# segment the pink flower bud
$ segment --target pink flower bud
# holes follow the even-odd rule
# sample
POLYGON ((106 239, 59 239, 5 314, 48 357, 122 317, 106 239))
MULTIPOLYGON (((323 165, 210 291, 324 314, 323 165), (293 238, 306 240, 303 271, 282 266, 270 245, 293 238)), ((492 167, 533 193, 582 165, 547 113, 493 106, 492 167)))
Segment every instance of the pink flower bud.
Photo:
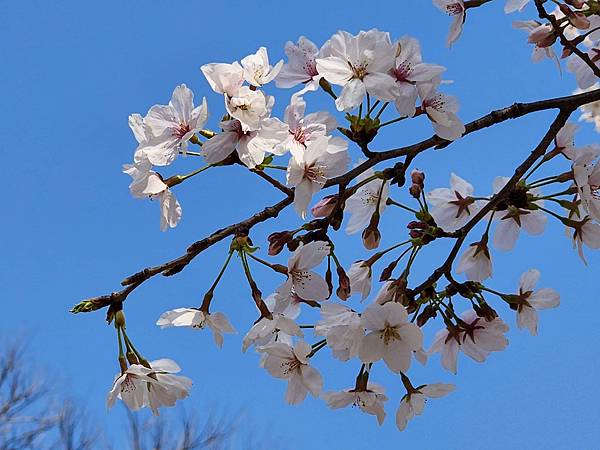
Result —
POLYGON ((413 183, 410 187, 409 190, 409 192, 412 197, 417 199, 420 198, 422 191, 422 187, 418 184, 413 183))
POLYGON ((559 7, 561 11, 567 18, 571 24, 575 27, 579 29, 588 29, 590 26, 590 22, 584 14, 580 12, 576 12, 571 9, 568 5, 564 4, 560 4, 559 7))
POLYGON ((338 197, 336 193, 335 195, 330 195, 326 196, 313 206, 311 211, 314 217, 320 218, 321 217, 328 217, 335 208, 337 204, 337 199, 338 197))
POLYGON ((556 40, 557 36, 555 35, 553 30, 551 26, 547 25, 541 25, 534 29, 531 33, 528 38, 528 42, 534 44, 538 47, 543 48, 552 46, 556 40))
POLYGON ((410 174, 411 178, 413 184, 420 185, 418 186, 423 187, 424 185, 425 176, 424 172, 421 171, 417 169, 413 169, 410 174))
POLYGON ((270 256, 274 256, 280 253, 283 248, 283 246, 293 239, 293 234, 287 230, 282 232, 275 232, 268 236, 267 241, 268 239, 269 245, 268 253, 270 256))
POLYGON ((377 227, 371 227, 369 226, 363 231, 362 236, 363 244, 366 249, 371 250, 378 248, 380 243, 381 235, 377 227))

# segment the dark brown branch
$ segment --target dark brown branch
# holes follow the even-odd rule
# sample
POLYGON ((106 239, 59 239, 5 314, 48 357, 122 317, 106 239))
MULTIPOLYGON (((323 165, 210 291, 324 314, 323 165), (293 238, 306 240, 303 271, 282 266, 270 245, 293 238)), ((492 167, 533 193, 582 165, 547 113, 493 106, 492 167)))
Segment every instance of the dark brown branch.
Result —
POLYGON ((573 111, 570 107, 561 110, 540 142, 527 158, 515 171, 513 175, 503 188, 476 214, 461 228, 456 232, 457 240, 450 252, 444 263, 440 266, 422 283, 413 289, 417 294, 436 283, 444 274, 450 274, 453 263, 469 232, 489 213, 502 201, 504 200, 519 181, 538 159, 542 157, 560 130, 566 123, 573 111))
POLYGON ((545 9, 543 4, 546 0, 535 0, 535 4, 540 18, 543 19, 548 20, 555 32, 558 36, 561 44, 584 61, 598 78, 600 78, 600 69, 592 60, 588 54, 582 51, 571 41, 565 36, 563 30, 560 25, 559 21, 555 18, 553 14, 549 14, 545 9))
MULTIPOLYGON (((121 284, 127 288, 111 294, 87 299, 76 306, 71 312, 88 312, 103 308, 113 303, 124 301, 130 293, 142 283, 158 274, 166 276, 174 275, 182 270, 199 254, 206 249, 229 236, 233 236, 241 228, 248 230, 257 224, 275 217, 285 208, 293 203, 293 194, 289 193, 287 197, 278 203, 259 212, 245 220, 218 230, 207 237, 192 244, 183 255, 158 266, 147 268, 123 280, 121 284)), ((516 103, 511 106, 492 112, 466 125, 465 135, 499 123, 535 112, 553 109, 559 109, 570 113, 580 106, 589 103, 600 100, 600 89, 580 94, 528 103, 516 103)), ((374 153, 374 156, 341 176, 328 180, 324 187, 328 187, 338 185, 343 196, 346 186, 355 178, 369 168, 381 162, 403 156, 407 157, 407 163, 411 161, 420 153, 431 148, 444 148, 452 143, 439 137, 434 136, 413 145, 374 153)), ((278 189, 287 188, 282 185, 278 189)), ((405 169, 409 164, 405 164, 405 169)))
POLYGON ((274 187, 289 196, 293 196, 294 190, 284 185, 266 173, 262 170, 252 169, 251 171, 268 182, 274 187))

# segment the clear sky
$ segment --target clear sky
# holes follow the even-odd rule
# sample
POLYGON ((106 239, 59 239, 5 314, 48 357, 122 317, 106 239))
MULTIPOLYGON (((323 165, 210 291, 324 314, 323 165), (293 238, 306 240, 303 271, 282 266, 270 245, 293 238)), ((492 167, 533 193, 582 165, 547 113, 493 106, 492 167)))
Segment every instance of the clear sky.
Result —
MULTIPOLYGON (((24 333, 31 341, 32 355, 71 394, 82 401, 115 440, 124 415, 119 408, 107 413, 103 402, 117 368, 115 330, 104 323, 103 312, 73 317, 67 310, 81 299, 117 290, 122 277, 181 254, 188 244, 279 199, 279 195, 240 168, 211 170, 176 188, 185 216, 178 227, 163 234, 159 229, 158 205, 130 197, 121 165, 130 161, 136 144, 127 125, 127 115, 168 101, 174 86, 185 82, 199 98, 207 95, 213 128, 222 110, 222 100, 210 90, 198 68, 204 63, 234 61, 266 45, 273 60, 282 59, 284 42, 305 35, 320 45, 339 28, 353 32, 376 27, 398 37, 407 33, 420 39, 425 59, 448 67, 446 78, 456 81, 445 90, 460 97, 464 122, 511 103, 569 94, 576 86, 570 73, 560 75, 551 62, 532 65, 524 33, 511 27, 512 20, 534 18, 531 5, 520 15, 504 16, 500 0, 470 13, 463 36, 451 50, 444 46, 449 20, 426 0, 319 1, 287 2, 114 1, 94 2, 4 1, 0 21, 0 99, 0 150, 3 162, 3 218, 0 227, 1 335, 24 333)), ((442 370, 435 356, 425 368, 414 365, 414 380, 420 383, 443 381, 457 384, 457 390, 444 399, 432 401, 402 434, 395 428, 394 417, 402 392, 400 379, 377 369, 372 378, 388 387, 387 422, 381 427, 354 408, 331 412, 322 401, 310 399, 295 408, 284 403, 285 382, 273 379, 260 367, 255 353, 240 354, 241 340, 256 316, 239 264, 231 267, 217 291, 213 307, 227 314, 240 334, 226 337, 224 349, 217 351, 208 333, 189 330, 160 330, 153 324, 164 310, 198 304, 226 254, 227 242, 213 247, 174 278, 157 277, 136 290, 125 304, 130 333, 149 358, 172 357, 196 383, 186 406, 204 413, 216 408, 243 413, 243 435, 268 436, 269 448, 298 450, 311 448, 362 449, 393 447, 464 449, 586 449, 597 448, 600 431, 598 375, 600 370, 600 318, 596 285, 600 256, 591 254, 586 268, 573 252, 561 226, 551 221, 543 237, 520 239, 513 254, 493 253, 496 262, 492 288, 513 292, 523 271, 534 267, 542 270, 541 286, 555 288, 562 293, 562 306, 542 313, 538 338, 516 329, 513 312, 499 307, 510 327, 510 346, 481 365, 461 356, 457 377, 442 370)), ((471 181, 479 194, 489 194, 494 176, 508 175, 536 144, 553 115, 540 113, 468 136, 445 150, 426 154, 415 163, 427 172, 428 188, 446 186, 451 170, 471 181)), ((323 350, 314 360, 325 379, 326 391, 352 386, 358 362, 342 365, 323 350)), ((374 144, 376 151, 409 144, 431 135, 425 119, 389 128, 374 144)), ((403 234, 407 216, 395 210, 384 217, 384 242, 397 242, 396 232, 403 234)), ((362 254, 359 236, 339 240, 338 249, 347 266, 362 254)), ((415 279, 422 279, 444 255, 444 244, 429 251, 416 268, 415 279)), ((256 268, 263 293, 270 293, 280 280, 256 268)), ((331 106, 322 94, 307 96, 309 111, 331 106)), ((180 161, 171 173, 192 171, 200 163, 191 157, 180 161)), ((266 249, 264 237, 275 228, 267 225, 256 228, 255 242, 266 249)), ((298 218, 291 211, 283 215, 277 230, 296 225, 298 218)), ((582 145, 597 138, 587 124, 577 139, 582 145)), ((275 113, 280 114, 292 91, 281 91, 275 113)), ((440 323, 425 329, 427 345, 440 323)), ((358 150, 351 148, 353 160, 358 160, 358 150)))

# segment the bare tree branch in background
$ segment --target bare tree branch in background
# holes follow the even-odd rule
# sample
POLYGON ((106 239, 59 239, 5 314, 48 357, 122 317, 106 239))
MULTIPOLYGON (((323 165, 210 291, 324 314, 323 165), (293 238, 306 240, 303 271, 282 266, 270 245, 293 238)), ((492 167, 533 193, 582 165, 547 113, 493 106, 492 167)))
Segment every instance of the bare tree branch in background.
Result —
MULTIPOLYGON (((84 409, 73 400, 64 398, 46 378, 39 376, 40 371, 32 365, 28 353, 21 344, 9 342, 2 346, 4 350, 0 358, 0 450, 93 450, 103 448, 123 449, 118 445, 108 445, 106 436, 86 415, 84 409)), ((193 413, 183 413, 180 420, 175 423, 168 422, 163 418, 152 418, 142 422, 139 417, 128 411, 128 421, 122 431, 128 442, 128 447, 132 450, 221 450, 229 448, 236 427, 235 420, 224 414, 209 417, 205 422, 193 413)))

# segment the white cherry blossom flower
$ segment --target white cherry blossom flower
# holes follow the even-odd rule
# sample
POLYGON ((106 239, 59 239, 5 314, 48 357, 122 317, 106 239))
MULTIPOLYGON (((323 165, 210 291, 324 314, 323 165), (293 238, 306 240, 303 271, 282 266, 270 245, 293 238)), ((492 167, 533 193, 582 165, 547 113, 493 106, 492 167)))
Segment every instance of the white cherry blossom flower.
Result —
MULTIPOLYGON (((360 231, 368 224, 377 209, 380 215, 384 212, 389 195, 389 181, 378 179, 374 179, 361 187, 345 201, 345 210, 350 216, 346 229, 346 234, 354 234, 360 231)), ((373 169, 368 169, 356 178, 359 183, 374 175, 373 169)))
POLYGON ((321 301, 326 299, 329 295, 329 289, 325 280, 318 274, 311 270, 319 265, 330 252, 330 247, 328 243, 323 241, 317 241, 306 244, 301 244, 294 252, 288 261, 288 280, 278 288, 276 292, 283 297, 289 296, 292 290, 300 297, 305 300, 321 301))
POLYGON ((287 174, 287 184, 295 187, 294 206, 302 218, 306 218, 308 206, 314 194, 322 188, 328 179, 343 174, 347 169, 349 162, 349 157, 347 153, 347 142, 341 138, 324 136, 320 136, 308 144, 304 152, 290 158, 287 174))
POLYGON ((450 183, 450 188, 436 188, 426 195, 428 201, 431 207, 430 213, 437 225, 446 231, 451 232, 463 227, 473 215, 477 213, 481 206, 481 202, 471 198, 475 188, 464 179, 451 172, 450 183))
POLYGON ((531 1, 529 0, 507 0, 504 7, 504 12, 507 14, 512 13, 516 11, 520 11, 531 1))
POLYGON ((559 293, 552 289, 544 288, 534 291, 534 288, 538 281, 541 274, 537 269, 532 269, 522 274, 520 279, 518 296, 522 298, 524 302, 518 305, 517 314, 517 325, 520 329, 527 328, 532 335, 536 335, 538 326, 538 310, 557 307, 560 303, 560 297, 559 293))
MULTIPOLYGON (((539 235, 543 233, 548 219, 545 213, 540 210, 532 210, 520 208, 510 205, 507 210, 497 212, 494 218, 500 220, 496 227, 493 239, 494 246, 498 249, 504 251, 509 251, 513 249, 515 244, 522 229, 531 235, 539 235)), ((493 187, 494 193, 498 193, 505 186, 509 179, 508 177, 496 177, 493 183, 493 187)), ((541 190, 537 188, 529 189, 529 194, 536 196, 541 195, 541 190)), ((536 200, 531 203, 540 207, 544 207, 544 200, 536 200)))
POLYGON ((417 84, 428 82, 432 82, 435 78, 440 76, 446 69, 442 66, 424 63, 422 61, 420 46, 418 41, 414 38, 406 36, 395 43, 396 53, 395 61, 390 73, 395 80, 398 88, 397 96, 395 100, 395 106, 401 117, 410 117, 414 116, 416 108, 415 104, 418 96, 417 84))
POLYGON ((166 231, 169 227, 174 228, 180 220, 182 215, 182 211, 181 206, 171 191, 158 174, 151 170, 152 166, 146 155, 139 155, 139 161, 133 164, 123 165, 123 172, 132 177, 132 182, 129 187, 131 194, 137 198, 143 198, 158 199, 161 213, 160 220, 160 227, 162 231, 166 231))
POLYGON ((276 340, 280 332, 289 336, 294 336, 303 337, 303 333, 295 321, 279 313, 273 313, 271 318, 263 317, 251 328, 243 339, 242 346, 243 353, 252 345, 258 346, 270 344, 276 340))
POLYGON ((323 380, 318 371, 309 365, 309 356, 312 350, 311 346, 300 339, 293 347, 284 343, 274 343, 259 348, 259 351, 268 354, 264 361, 264 367, 273 377, 284 379, 288 381, 288 387, 286 393, 286 401, 291 404, 297 404, 302 402, 306 397, 309 391, 315 398, 321 393, 323 386, 323 380))
POLYGON ((360 294, 362 301, 368 297, 371 290, 372 282, 372 270, 370 265, 365 263, 365 261, 360 260, 353 263, 347 273, 350 280, 351 295, 360 294))
POLYGON ((534 48, 532 52, 532 61, 536 63, 540 62, 544 57, 554 61, 560 72, 560 63, 556 54, 551 45, 546 45, 543 41, 539 41, 537 36, 541 36, 545 38, 547 36, 551 37, 552 29, 551 25, 545 24, 543 25, 533 20, 526 21, 517 21, 513 22, 513 27, 519 29, 526 31, 529 35, 528 41, 534 45, 534 48))
POLYGON ((289 150, 295 156, 301 157, 308 143, 319 137, 330 134, 337 126, 337 121, 333 116, 326 112, 318 112, 305 115, 306 104, 302 97, 296 96, 292 96, 290 104, 286 108, 284 115, 284 120, 288 127, 288 134, 282 142, 277 145, 277 154, 283 154, 289 150))
POLYGON ((380 289, 376 295, 373 303, 382 305, 391 301, 394 300, 394 280, 386 280, 382 285, 380 289))
POLYGON ((334 357, 342 361, 346 361, 358 355, 361 342, 364 337, 364 330, 359 314, 344 305, 329 302, 322 305, 320 309, 321 319, 315 326, 315 335, 325 337, 328 345, 332 350, 334 357))
POLYGON ((483 319, 479 318, 474 310, 469 310, 461 315, 462 320, 468 325, 472 327, 472 333, 468 334, 461 330, 457 337, 459 341, 449 334, 448 329, 444 329, 437 332, 434 338, 434 341, 428 351, 429 354, 440 352, 442 356, 441 361, 443 367, 456 375, 457 369, 457 362, 458 352, 461 351, 474 360, 478 362, 483 362, 492 351, 502 351, 508 344, 508 339, 503 335, 508 331, 508 327, 498 316, 489 322, 483 319))
POLYGON ((471 244, 469 247, 463 254, 456 269, 456 273, 461 273, 466 272, 467 279, 480 282, 488 278, 492 277, 492 261, 487 242, 481 241, 471 244))
POLYGON ((361 317, 363 325, 369 332, 362 341, 359 352, 360 359, 364 362, 373 362, 383 359, 389 369, 396 373, 409 371, 413 351, 420 349, 423 343, 423 334, 419 327, 407 321, 408 315, 405 308, 400 303, 390 302, 383 305, 371 304, 364 312, 361 317))
POLYGON ((279 73, 283 64, 283 60, 281 60, 274 66, 270 65, 266 47, 260 47, 256 53, 245 57, 241 60, 241 64, 244 69, 244 79, 250 84, 257 87, 260 87, 272 81, 279 73))
POLYGON ((406 427, 408 423, 414 416, 422 414, 427 398, 439 398, 444 396, 451 392, 456 388, 453 384, 436 383, 422 386, 417 388, 415 392, 407 393, 402 399, 396 415, 396 424, 399 430, 403 431, 406 427))
MULTIPOLYGON (((596 101, 583 105, 579 108, 582 113, 578 121, 583 121, 593 123, 595 127, 596 131, 600 133, 600 101, 596 101)), ((574 91, 574 94, 579 94, 590 91, 600 89, 600 83, 596 83, 591 87, 584 90, 578 89, 574 91)))
POLYGON ((150 370, 139 364, 133 364, 124 373, 120 373, 116 375, 111 389, 108 394, 106 403, 108 409, 113 407, 117 399, 122 400, 132 412, 147 406, 147 383, 152 383, 156 381, 149 377, 150 370))
POLYGON ((333 409, 338 409, 346 407, 350 405, 357 406, 365 413, 376 416, 379 425, 383 424, 385 417, 384 403, 388 400, 383 387, 377 384, 369 382, 365 390, 358 390, 354 388, 349 388, 343 391, 337 392, 330 392, 322 394, 323 399, 326 401, 328 406, 333 409))
POLYGON ((233 64, 223 63, 214 63, 203 65, 201 70, 213 91, 231 97, 235 95, 241 87, 244 81, 244 69, 236 60, 233 64))
POLYGON ((203 329, 207 326, 212 331, 216 345, 221 348, 223 344, 223 333, 234 333, 236 332, 225 315, 220 312, 210 313, 192 308, 179 308, 165 312, 161 315, 156 324, 162 328, 177 327, 190 327, 199 329, 203 329))
POLYGON ((313 91, 319 87, 319 81, 321 77, 317 70, 316 59, 320 54, 319 48, 311 41, 303 36, 301 36, 296 43, 289 41, 285 44, 284 50, 288 58, 288 62, 284 64, 279 74, 275 80, 277 87, 284 88, 290 88, 302 83, 306 87, 300 92, 313 91))
MULTIPOLYGON (((593 86, 597 81, 597 77, 587 63, 581 59, 578 55, 572 54, 567 61, 567 70, 575 75, 577 83, 580 89, 587 89, 593 86)), ((586 53, 594 64, 598 69, 597 61, 600 60, 600 49, 592 48, 586 53)))
POLYGON ((600 189, 600 163, 594 161, 597 155, 595 151, 591 151, 577 159, 574 163, 572 168, 575 181, 581 201, 581 205, 585 211, 596 221, 600 221, 600 198, 598 194, 600 189))
POLYGON ((220 125, 223 131, 206 141, 202 147, 201 152, 207 163, 212 164, 222 161, 236 150, 240 161, 249 168, 253 168, 262 163, 267 152, 279 155, 283 153, 278 145, 288 137, 288 127, 277 118, 266 118, 261 121, 259 129, 255 131, 244 131, 241 122, 236 119, 221 122, 220 125))
POLYGON ((447 95, 437 91, 437 87, 440 81, 439 78, 430 83, 423 83, 418 85, 419 96, 422 102, 421 107, 431 122, 435 132, 441 138, 452 141, 459 139, 465 132, 465 127, 463 123, 457 115, 459 108, 459 104, 458 99, 454 96, 447 95))
POLYGON ((554 141, 555 143, 555 147, 567 158, 571 160, 575 160, 576 150, 574 140, 575 135, 579 128, 578 125, 571 122, 567 122, 561 129, 557 134, 554 141))
POLYGON ((168 105, 156 105, 151 108, 143 121, 153 138, 140 148, 147 156, 150 162, 156 166, 164 166, 173 162, 180 150, 184 152, 187 148, 187 142, 195 133, 203 128, 208 118, 208 110, 205 98, 200 106, 194 108, 192 91, 184 84, 176 87, 168 105))
POLYGON ((433 4, 443 12, 454 18, 451 24, 446 44, 449 47, 460 37, 465 19, 465 8, 463 0, 433 0, 433 4))
POLYGON ((148 404, 154 415, 159 415, 158 407, 171 407, 175 406, 177 400, 181 400, 187 397, 192 386, 192 382, 189 378, 173 374, 181 371, 180 367, 173 361, 169 359, 162 359, 150 362, 151 370, 150 376, 157 381, 148 385, 148 404))
POLYGON ((328 82, 344 87, 335 102, 338 111, 349 111, 356 107, 360 104, 367 93, 381 100, 392 101, 396 98, 396 89, 395 80, 387 73, 393 65, 395 50, 392 44, 388 33, 374 29, 367 31, 361 31, 358 35, 354 36, 344 31, 339 31, 331 37, 327 44, 330 55, 316 59, 317 70, 328 82))
POLYGON ((589 216, 585 216, 578 224, 576 229, 567 228, 567 234, 571 234, 573 244, 573 248, 577 248, 579 256, 587 266, 587 261, 583 252, 583 247, 584 245, 592 249, 600 249, 600 225, 592 220, 589 216))
POLYGON ((267 118, 270 113, 274 103, 274 97, 265 95, 261 90, 253 90, 246 86, 241 86, 233 96, 227 96, 225 100, 225 105, 227 110, 231 117, 238 119, 241 124, 243 132, 254 131, 259 129, 263 119, 267 118))
POLYGON ((134 411, 146 406, 150 408, 154 415, 159 415, 158 407, 166 406, 171 407, 175 405, 177 400, 186 398, 193 383, 189 378, 172 374, 180 372, 180 367, 173 361, 169 359, 161 359, 150 362, 148 368, 140 364, 132 364, 123 375, 117 376, 107 399, 107 404, 110 408, 118 397, 122 399, 130 409, 134 411))

